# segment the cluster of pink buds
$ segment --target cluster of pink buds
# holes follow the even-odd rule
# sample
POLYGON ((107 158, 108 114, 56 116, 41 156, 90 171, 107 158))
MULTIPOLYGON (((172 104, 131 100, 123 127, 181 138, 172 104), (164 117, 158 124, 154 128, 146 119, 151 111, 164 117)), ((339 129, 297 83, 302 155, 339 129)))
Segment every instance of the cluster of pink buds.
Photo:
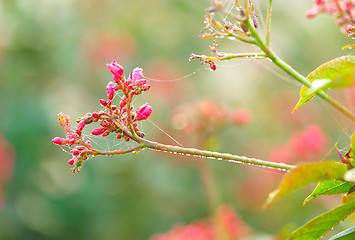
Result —
POLYGON ((78 119, 78 127, 74 133, 70 128, 70 117, 61 113, 58 116, 59 122, 67 134, 66 138, 55 137, 52 142, 58 145, 66 145, 72 148, 71 153, 73 157, 69 162, 70 165, 76 165, 73 169, 74 174, 82 166, 82 162, 87 159, 90 155, 95 156, 101 152, 93 148, 89 141, 84 141, 82 137, 82 132, 85 126, 96 121, 100 124, 100 128, 94 129, 91 133, 92 135, 105 137, 114 133, 117 139, 123 138, 127 141, 135 137, 144 137, 144 133, 139 130, 137 122, 148 119, 152 112, 152 108, 148 104, 144 104, 135 111, 131 105, 134 96, 141 94, 150 89, 151 86, 147 84, 147 80, 143 79, 142 68, 136 68, 131 72, 128 79, 124 78, 124 68, 114 61, 106 65, 112 74, 114 82, 110 81, 106 87, 107 100, 101 99, 99 104, 104 107, 106 111, 88 113, 83 117, 78 119), (123 93, 118 105, 112 103, 119 90, 123 93), (76 145, 75 149, 72 145, 76 145))
POLYGON ((83 161, 88 159, 88 156, 95 156, 97 155, 91 146, 90 142, 88 141, 85 142, 82 138, 82 131, 86 124, 85 120, 80 121, 77 128, 74 133, 70 128, 70 120, 69 116, 62 113, 58 113, 58 119, 60 124, 67 133, 67 137, 65 138, 56 137, 51 141, 57 145, 66 145, 70 147, 77 145, 76 147, 71 150, 72 158, 67 163, 75 166, 72 169, 73 173, 77 172, 82 165, 83 161))
POLYGON ((114 61, 111 63, 106 65, 113 75, 113 78, 116 84, 116 86, 112 85, 114 91, 122 90, 125 96, 126 95, 138 95, 145 91, 149 90, 151 86, 147 84, 147 80, 143 78, 142 69, 140 68, 135 68, 130 74, 129 78, 125 79, 123 67, 118 64, 114 61))
POLYGON ((351 0, 313 0, 313 8, 306 13, 306 18, 312 18, 317 15, 321 13, 329 14, 337 19, 336 24, 341 27, 343 33, 348 36, 354 38, 355 36, 355 20, 354 16, 355 12, 355 1, 351 0))

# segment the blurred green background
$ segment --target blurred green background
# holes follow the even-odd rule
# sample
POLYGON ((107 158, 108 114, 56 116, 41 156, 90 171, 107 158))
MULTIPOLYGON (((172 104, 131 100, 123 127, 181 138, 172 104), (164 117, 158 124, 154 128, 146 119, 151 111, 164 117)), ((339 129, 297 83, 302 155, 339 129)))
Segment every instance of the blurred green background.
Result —
MULTIPOLYGON (((292 115, 292 109, 298 99, 299 85, 266 60, 239 60, 217 63, 217 70, 212 72, 197 60, 188 63, 190 53, 210 54, 209 46, 213 40, 197 38, 204 26, 203 17, 209 0, 154 0, 150 1, 96 0, 2 0, 0 4, 0 140, 0 198, 0 239, 147 239, 155 233, 165 232, 178 223, 186 224, 212 214, 195 159, 143 150, 140 154, 115 157, 99 157, 86 161, 80 174, 73 176, 67 163, 70 155, 50 142, 54 136, 65 136, 57 120, 57 114, 62 111, 71 116, 72 121, 88 112, 100 110, 99 99, 105 97, 105 87, 112 77, 104 65, 114 60, 124 66, 127 75, 134 67, 142 67, 144 75, 151 80, 152 89, 137 99, 135 106, 148 102, 153 108, 153 115, 142 126, 148 139, 171 144, 175 144, 158 126, 185 146, 206 148, 269 160, 271 149, 276 145, 284 144, 295 131, 301 131, 314 123, 323 130, 326 137, 326 146, 323 152, 315 155, 311 160, 336 159, 334 148, 336 141, 342 150, 347 150, 353 125, 317 98, 292 115), (249 109, 253 120, 245 126, 230 125, 210 135, 208 143, 201 144, 201 132, 193 135, 177 130, 171 122, 171 114, 179 105, 205 99, 214 101, 231 109, 249 109)), ((300 191, 282 200, 267 210, 260 208, 268 193, 276 187, 283 173, 209 160, 208 164, 212 167, 219 201, 233 205, 240 217, 251 229, 251 240, 257 235, 272 236, 289 223, 292 230, 322 212, 341 203, 340 197, 318 199, 301 208, 302 201, 310 190, 300 191)), ((275 1, 272 25, 272 46, 281 57, 305 75, 322 63, 351 52, 340 48, 352 42, 340 33, 332 18, 324 15, 308 21, 303 14, 313 6, 310 0, 291 1, 275 1)), ((238 52, 253 51, 253 47, 222 39, 217 41, 220 45, 220 51, 238 52)), ((355 105, 349 91, 334 92, 335 97, 351 107, 355 105)), ((261 31, 264 29, 265 1, 256 1, 256 10, 259 14, 261 31)), ((109 139, 96 142, 103 149, 123 148, 122 144, 109 139)), ((341 229, 352 223, 347 222, 335 229, 341 229)), ((229 7, 232 1, 223 1, 229 7)))

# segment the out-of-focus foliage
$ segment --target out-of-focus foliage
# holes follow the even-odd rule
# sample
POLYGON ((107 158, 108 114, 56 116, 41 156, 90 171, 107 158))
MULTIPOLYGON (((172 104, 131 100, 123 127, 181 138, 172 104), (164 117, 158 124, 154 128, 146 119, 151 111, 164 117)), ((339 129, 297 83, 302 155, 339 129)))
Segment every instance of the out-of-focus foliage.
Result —
MULTIPOLYGON (((186 225, 195 220, 208 217, 211 213, 195 159, 144 150, 137 155, 89 159, 82 172, 74 177, 67 166, 69 155, 51 143, 51 138, 63 134, 56 117, 61 110, 75 118, 100 108, 97 100, 105 95, 105 87, 112 78, 104 65, 114 60, 124 65, 127 72, 139 65, 152 86, 150 93, 145 94, 137 101, 136 107, 148 102, 154 109, 149 122, 142 126, 148 139, 174 144, 155 124, 171 135, 184 146, 201 147, 264 159, 271 159, 271 149, 284 150, 284 143, 297 132, 301 132, 316 123, 329 140, 321 144, 327 150, 292 158, 292 162, 317 161, 324 159, 337 159, 332 147, 336 141, 345 150, 352 130, 348 130, 348 122, 319 101, 313 101, 292 115, 292 109, 297 100, 300 86, 291 83, 289 78, 264 60, 238 60, 219 64, 215 73, 196 62, 188 63, 190 52, 209 53, 208 46, 212 42, 196 38, 203 27, 203 15, 210 2, 206 0, 133 1, 113 0, 60 0, 13 0, 0 2, 0 119, 1 144, 6 143, 8 161, 0 160, 0 173, 12 171, 11 164, 15 164, 13 172, 4 182, 0 175, 1 190, 0 239, 146 239, 155 234, 169 231, 177 222, 186 225), (252 121, 246 125, 230 125, 213 133, 203 142, 205 135, 188 135, 183 131, 174 128, 170 122, 172 114, 179 106, 203 99, 210 99, 233 110, 246 108, 253 115, 252 121)), ((293 194, 264 212, 260 209, 269 192, 276 187, 283 174, 220 162, 207 161, 213 170, 219 203, 230 203, 254 234, 275 234, 287 223, 299 226, 334 203, 334 199, 312 201, 301 209, 302 199, 293 194)), ((305 20, 304 13, 312 4, 310 0, 291 2, 285 0, 274 3, 271 44, 282 57, 302 73, 306 75, 322 63, 344 54, 341 47, 349 43, 349 39, 342 35, 329 17, 319 17, 313 20, 305 20)), ((224 51, 237 52, 246 50, 247 46, 221 39, 220 48, 224 51)), ((337 98, 354 109, 355 101, 353 90, 338 92, 337 98)), ((94 143, 105 149, 121 148, 111 139, 94 143)), ((262 19, 266 11, 263 1, 256 1, 256 9, 262 19)), ((307 196, 306 192, 298 191, 297 195, 307 196)), ((260 19, 261 29, 265 25, 260 19)))

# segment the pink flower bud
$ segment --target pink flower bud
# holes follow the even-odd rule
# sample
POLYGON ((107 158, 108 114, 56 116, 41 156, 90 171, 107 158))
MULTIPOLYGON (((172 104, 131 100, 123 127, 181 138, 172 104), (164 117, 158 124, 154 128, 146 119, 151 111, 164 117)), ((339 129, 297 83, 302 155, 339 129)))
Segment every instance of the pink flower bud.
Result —
POLYGON ((75 156, 80 154, 80 151, 78 149, 74 149, 70 151, 72 155, 74 155, 75 156))
POLYGON ((78 126, 76 130, 76 134, 81 135, 82 131, 85 126, 85 120, 81 120, 78 125, 78 126))
POLYGON ((52 139, 52 142, 57 145, 62 145, 67 143, 67 140, 59 137, 54 137, 56 138, 52 139))
POLYGON ((107 92, 108 99, 111 100, 113 99, 115 91, 114 90, 115 84, 113 82, 109 82, 106 88, 107 92))
POLYGON ((118 80, 120 80, 124 78, 124 74, 123 76, 124 71, 123 67, 115 62, 114 60, 111 64, 106 64, 107 67, 111 72, 117 79, 118 80))
POLYGON ((69 145, 71 146, 75 144, 76 142, 75 138, 71 137, 70 138, 68 142, 69 145))
POLYGON ((210 63, 209 61, 210 68, 213 72, 214 71, 216 70, 216 66, 215 62, 211 61, 210 63))
POLYGON ((102 99, 100 99, 100 104, 103 106, 107 106, 107 101, 106 101, 102 99))
POLYGON ((110 133, 110 131, 107 131, 103 133, 102 136, 103 137, 105 137, 109 135, 110 133))
POLYGON ((93 136, 94 135, 98 135, 102 134, 105 130, 104 128, 99 128, 92 131, 93 136))
POLYGON ((70 159, 68 162, 69 165, 73 165, 74 163, 74 159, 70 159))
POLYGON ((130 74, 130 79, 134 81, 136 81, 142 79, 143 75, 142 73, 142 69, 140 68, 135 68, 130 74))
POLYGON ((233 122, 238 125, 243 125, 248 124, 251 120, 251 116, 250 112, 246 109, 239 109, 235 111, 233 115, 233 122))
POLYGON ((120 107, 123 108, 127 103, 127 101, 126 96, 123 96, 120 102, 120 107))
POLYGON ((92 115, 93 118, 99 118, 99 114, 97 112, 93 112, 92 115))
POLYGON ((152 112, 152 108, 147 104, 142 105, 140 108, 138 108, 136 112, 136 116, 135 120, 145 120, 150 116, 152 112))

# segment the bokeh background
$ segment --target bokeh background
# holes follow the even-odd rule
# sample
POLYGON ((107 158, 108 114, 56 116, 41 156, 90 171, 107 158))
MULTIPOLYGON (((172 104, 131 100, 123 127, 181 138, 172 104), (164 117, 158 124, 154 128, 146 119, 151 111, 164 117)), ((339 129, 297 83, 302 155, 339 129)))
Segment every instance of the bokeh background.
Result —
MULTIPOLYGON (((213 40, 197 38, 204 26, 203 17, 209 5, 208 0, 154 0, 150 1, 96 0, 2 0, 0 4, 0 239, 148 239, 155 234, 166 232, 177 224, 187 225, 196 220, 212 216, 215 206, 228 203, 250 231, 244 239, 269 239, 276 234, 287 233, 324 211, 341 203, 340 197, 325 197, 313 201, 301 208, 302 201, 312 189, 307 188, 285 198, 267 210, 262 210, 262 205, 269 192, 274 189, 282 176, 281 172, 210 160, 203 161, 145 150, 136 155, 130 154, 117 157, 98 157, 88 160, 79 174, 73 175, 67 162, 70 157, 66 150, 51 143, 52 137, 65 135, 57 121, 57 114, 62 111, 71 116, 73 121, 88 112, 100 110, 99 99, 105 97, 105 87, 112 77, 104 65, 114 60, 124 66, 127 74, 135 67, 140 66, 153 88, 135 101, 136 107, 147 101, 153 108, 153 115, 142 126, 148 139, 175 145, 168 134, 183 145, 290 163, 336 159, 334 148, 335 142, 342 151, 348 151, 353 124, 317 98, 291 115, 298 98, 299 85, 267 60, 239 60, 217 63, 217 70, 213 72, 205 65, 200 65, 198 60, 188 61, 190 53, 210 54, 209 46, 213 40), (209 117, 215 117, 208 126, 199 129, 195 126, 207 122, 209 117), (308 148, 302 144, 311 138, 308 148)), ((305 75, 322 63, 342 55, 352 54, 350 50, 341 50, 342 46, 353 42, 342 34, 330 16, 320 16, 311 20, 305 19, 304 13, 312 7, 312 0, 294 1, 275 1, 272 24, 272 46, 281 57, 305 75)), ((220 51, 231 52, 256 51, 253 47, 225 39, 219 39, 220 51)), ((353 109, 355 104, 354 91, 349 89, 331 93, 341 102, 353 109)), ((102 149, 122 148, 126 145, 109 138, 104 140, 92 139, 102 149)), ((264 29, 265 1, 255 1, 260 20, 260 32, 264 29)), ((335 233, 352 224, 350 220, 335 228, 335 233)), ((230 1, 224 1, 227 7, 232 7, 230 1)))

